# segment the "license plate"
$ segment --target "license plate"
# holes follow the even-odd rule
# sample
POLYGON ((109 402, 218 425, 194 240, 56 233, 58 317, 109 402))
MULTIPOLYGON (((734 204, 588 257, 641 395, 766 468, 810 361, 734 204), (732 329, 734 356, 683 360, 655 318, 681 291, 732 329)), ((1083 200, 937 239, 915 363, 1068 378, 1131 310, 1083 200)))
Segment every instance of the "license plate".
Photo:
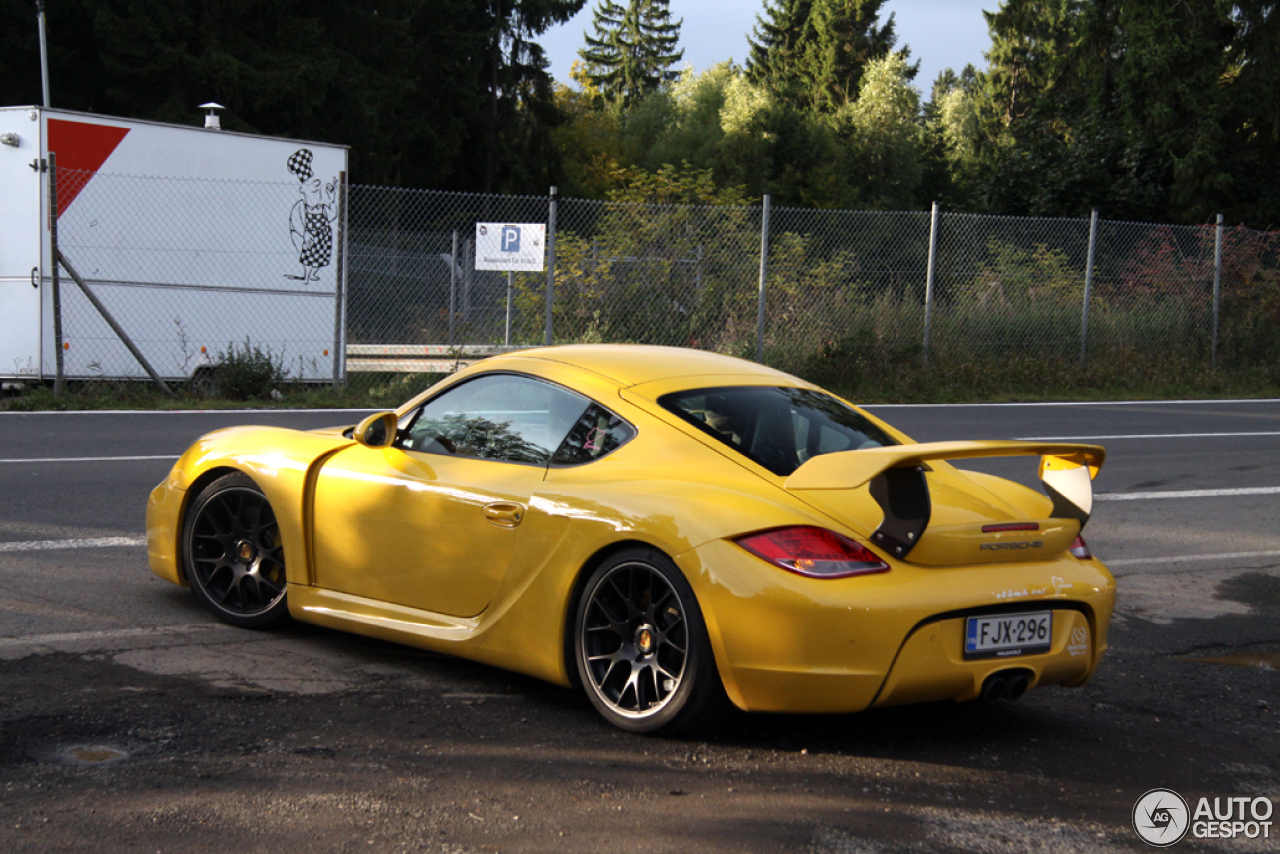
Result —
POLYGON ((967 621, 964 657, 968 659, 1021 656, 1045 652, 1050 649, 1052 636, 1052 611, 969 617, 967 621))

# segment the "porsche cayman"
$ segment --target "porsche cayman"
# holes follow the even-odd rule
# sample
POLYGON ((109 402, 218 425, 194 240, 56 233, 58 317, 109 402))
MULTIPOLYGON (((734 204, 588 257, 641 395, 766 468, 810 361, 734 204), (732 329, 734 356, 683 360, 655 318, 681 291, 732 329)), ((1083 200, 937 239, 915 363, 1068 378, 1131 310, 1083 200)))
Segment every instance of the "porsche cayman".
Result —
POLYGON ((263 629, 287 617, 457 655, 582 690, 609 722, 633 732, 667 732, 702 726, 727 709, 798 712, 854 712, 870 707, 943 700, 1014 699, 1038 685, 1083 685, 1100 664, 1114 602, 1114 579, 1081 539, 1104 449, 1091 445, 1006 441, 918 443, 860 408, 794 376, 750 362, 702 351, 640 346, 578 345, 529 350, 495 357, 460 370, 396 410, 373 414, 353 427, 308 431, 248 426, 218 430, 195 441, 148 498, 147 532, 150 567, 163 579, 190 587, 198 601, 224 622, 263 629), (951 461, 1000 456, 1037 456, 1043 491, 954 466, 951 461))

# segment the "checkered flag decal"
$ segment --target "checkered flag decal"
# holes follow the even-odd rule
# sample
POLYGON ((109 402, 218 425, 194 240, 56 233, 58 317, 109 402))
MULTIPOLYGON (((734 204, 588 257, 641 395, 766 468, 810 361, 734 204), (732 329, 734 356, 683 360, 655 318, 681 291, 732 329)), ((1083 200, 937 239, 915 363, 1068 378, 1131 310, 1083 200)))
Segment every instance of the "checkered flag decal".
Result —
POLYGON ((300 181, 305 181, 311 178, 313 174, 311 167, 313 156, 312 152, 307 149, 300 149, 288 158, 287 167, 290 172, 298 177, 300 181))

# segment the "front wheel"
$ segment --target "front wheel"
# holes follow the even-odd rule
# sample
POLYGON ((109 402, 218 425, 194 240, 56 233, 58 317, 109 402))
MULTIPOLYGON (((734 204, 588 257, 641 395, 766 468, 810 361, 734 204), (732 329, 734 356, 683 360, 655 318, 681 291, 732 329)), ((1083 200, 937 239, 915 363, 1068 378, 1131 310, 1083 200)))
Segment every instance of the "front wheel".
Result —
POLYGON ((720 717, 729 706, 714 660, 703 619, 692 590, 680 571, 665 555, 645 549, 629 549, 613 556, 593 572, 583 591, 577 611, 574 632, 577 672, 593 705, 611 723, 627 731, 672 734, 706 728, 720 717))
POLYGON ((195 598, 224 622, 246 628, 264 628, 283 620, 287 614, 285 561, 278 522, 266 497, 250 477, 241 473, 232 473, 217 479, 198 495, 189 509, 184 526, 183 549, 184 568, 195 598))

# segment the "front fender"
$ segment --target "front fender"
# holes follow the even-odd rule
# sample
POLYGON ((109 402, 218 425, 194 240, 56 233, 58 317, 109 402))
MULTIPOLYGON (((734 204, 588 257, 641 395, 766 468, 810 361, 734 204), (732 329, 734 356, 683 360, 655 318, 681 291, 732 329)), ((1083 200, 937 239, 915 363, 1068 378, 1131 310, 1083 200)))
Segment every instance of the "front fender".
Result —
POLYGON ((278 519, 285 553, 288 583, 309 584, 311 580, 310 528, 314 478, 324 459, 354 442, 339 435, 311 433, 272 427, 245 426, 222 429, 202 436, 181 456, 164 481, 152 491, 147 507, 147 529, 149 564, 155 574, 173 583, 186 584, 181 565, 181 535, 186 509, 205 479, 224 471, 237 471, 250 476, 267 497, 278 519))

